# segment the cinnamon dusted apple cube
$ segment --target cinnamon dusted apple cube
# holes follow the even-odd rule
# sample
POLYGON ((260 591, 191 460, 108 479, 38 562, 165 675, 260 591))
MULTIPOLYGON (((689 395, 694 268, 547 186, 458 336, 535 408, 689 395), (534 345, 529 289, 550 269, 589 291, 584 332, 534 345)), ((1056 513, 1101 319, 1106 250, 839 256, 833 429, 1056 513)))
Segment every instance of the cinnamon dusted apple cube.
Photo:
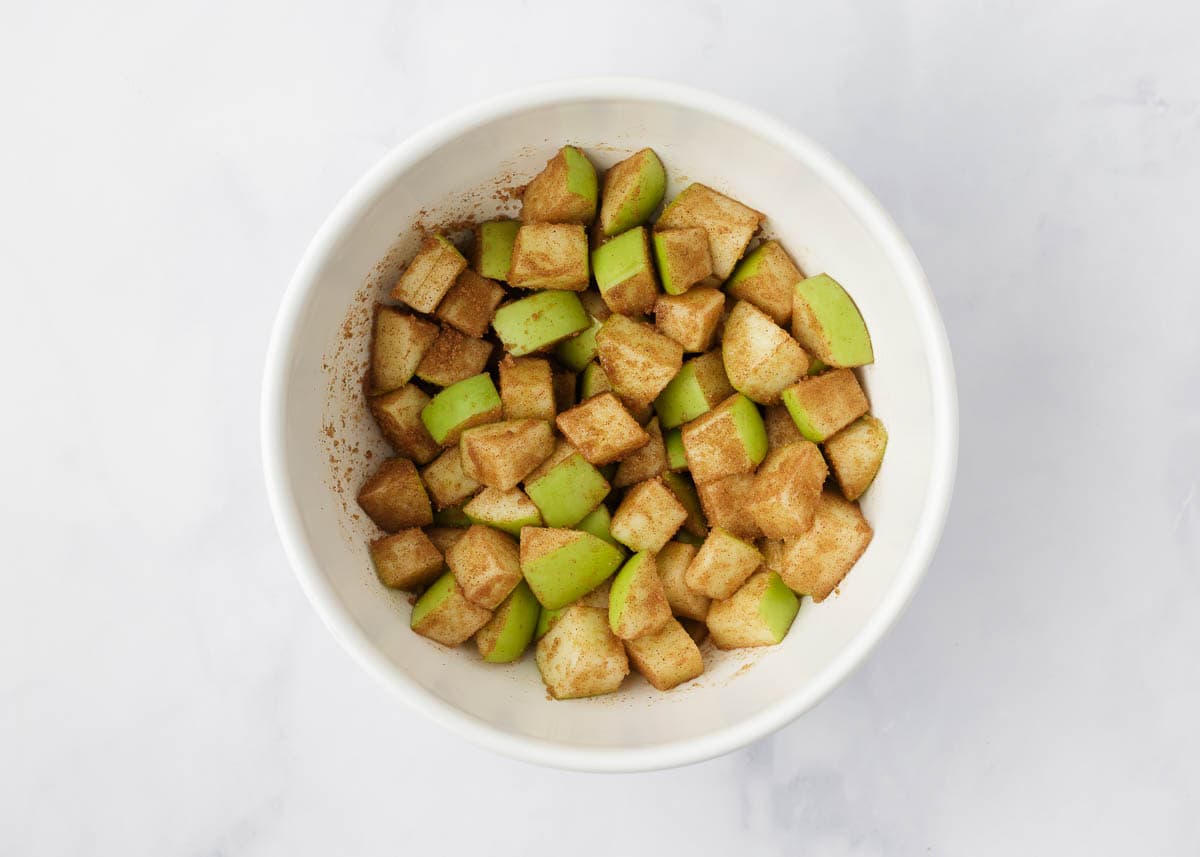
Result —
POLYGON ((773 404, 778 402, 782 391, 806 375, 811 359, 789 333, 772 321, 770 317, 748 301, 739 301, 733 308, 725 324, 722 340, 722 354, 727 374, 733 387, 760 404, 773 404))
POLYGON ((552 696, 559 700, 595 696, 616 691, 630 670, 624 645, 612 632, 609 626, 607 611, 575 603, 559 616, 536 646, 536 662, 541 676, 552 696))
POLYGON ((682 368, 682 347, 673 340, 655 331, 651 325, 614 314, 604 324, 597 336, 598 357, 612 386, 622 399, 638 405, 650 404, 682 368))
POLYGON ((519 228, 514 246, 508 282, 511 286, 529 289, 540 289, 582 291, 587 288, 589 281, 589 255, 587 237, 583 226, 564 223, 526 223, 519 228))
POLYGON ((443 557, 450 547, 460 539, 471 522, 467 521, 464 527, 437 525, 425 528, 424 532, 443 557))
POLYGON ((388 532, 395 532, 406 528, 426 526, 432 523, 432 511, 428 496, 414 465, 411 461, 403 458, 393 458, 384 461, 376 472, 368 479, 359 492, 357 499, 360 506, 379 527, 388 532))
POLYGON ((640 225, 609 240, 592 251, 592 269, 602 298, 611 311, 628 315, 642 315, 650 311, 659 292, 650 253, 648 231, 640 225))
POLYGON ((872 483, 880 467, 887 444, 887 433, 881 421, 868 413, 824 442, 826 456, 845 497, 849 500, 857 500, 872 483))
POLYGON ((735 536, 721 527, 714 527, 689 565, 685 574, 685 582, 691 590, 715 600, 721 600, 731 597, 762 563, 762 555, 754 545, 735 536))
POLYGON ((695 419, 723 402, 734 393, 725 372, 724 364, 719 350, 714 350, 688 360, 655 400, 654 407, 664 428, 675 428, 695 419))
POLYGON ((735 393, 714 409, 691 421, 682 428, 682 439, 691 473, 698 484, 735 474, 752 472, 767 454, 766 434, 761 415, 753 402, 740 393, 735 393))
POLYGON ((422 380, 437 386, 446 387, 483 372, 492 351, 492 343, 482 339, 468 337, 451 327, 443 327, 435 341, 423 357, 416 371, 416 376, 422 380))
POLYGON ((794 538, 802 535, 810 529, 828 471, 825 461, 816 445, 805 440, 784 447, 769 454, 756 473, 745 508, 768 539, 794 538))
POLYGON ((794 286, 805 278, 778 241, 772 240, 763 243, 748 254, 738 264, 724 287, 727 293, 735 299, 748 301, 764 312, 777 324, 782 326, 790 324, 792 316, 794 286))
POLYGON ((482 525, 472 525, 445 555, 446 562, 468 599, 490 610, 495 609, 522 579, 518 544, 512 537, 496 529, 482 525))
POLYGON ((455 647, 466 641, 488 622, 491 617, 491 610, 471 602, 457 583, 452 572, 447 572, 429 587, 414 605, 410 623, 413 631, 448 647, 455 647))
POLYGON ((708 279, 713 273, 713 264, 710 252, 708 233, 699 226, 674 229, 666 229, 655 232, 653 240, 655 256, 665 291, 671 295, 682 295, 694 286, 708 279))
POLYGON ((671 489, 664 485, 661 479, 651 479, 636 485, 627 492, 612 517, 610 532, 620 543, 636 551, 659 551, 675 534, 687 519, 688 513, 671 489))
POLYGON ((555 438, 549 422, 528 419, 499 422, 473 428, 462 433, 460 443, 464 460, 464 471, 485 485, 504 491, 511 490, 552 454, 555 448, 555 438))
POLYGON ((650 440, 643 446, 624 456, 621 460, 612 483, 614 488, 626 487, 661 475, 667 471, 667 456, 663 437, 657 418, 652 418, 646 426, 645 431, 650 440))
POLYGON ((546 359, 527 357, 514 358, 507 355, 499 365, 500 395, 502 400, 505 418, 509 420, 530 419, 553 421, 556 414, 554 383, 550 364, 546 359))
POLYGON ((420 417, 421 412, 430 401, 430 397, 417 386, 410 384, 391 392, 370 398, 369 405, 383 435, 397 453, 412 460, 418 464, 426 464, 437 455, 441 447, 432 437, 420 417))
POLYGON ((620 460, 650 442, 650 436, 637 423, 613 393, 609 392, 594 397, 560 414, 556 421, 558 428, 570 443, 592 464, 597 466, 620 460))
POLYGON ((583 151, 574 146, 564 146, 548 161, 544 169, 528 183, 522 195, 521 219, 525 223, 590 224, 596 216, 599 184, 595 168, 583 151))
POLYGON ((835 491, 826 489, 822 494, 817 506, 812 527, 802 536, 784 541, 781 553, 777 560, 780 574, 787 586, 797 593, 811 595, 816 602, 821 602, 833 592, 866 550, 873 536, 873 530, 864 517, 857 503, 846 500, 835 491))
POLYGON ((504 280, 510 267, 513 247, 520 225, 519 221, 501 219, 478 224, 475 228, 472 261, 475 271, 484 278, 495 280, 504 280))
POLYGON ((656 225, 658 230, 700 227, 707 233, 714 275, 721 280, 728 278, 765 216, 741 203, 702 184, 694 183, 686 188, 665 208, 656 225))
POLYGON ((604 175, 602 196, 599 217, 600 232, 606 236, 617 235, 646 221, 662 201, 666 187, 666 173, 661 161, 652 149, 644 148, 608 169, 604 175))
POLYGON ((601 503, 610 491, 610 485, 603 475, 569 444, 560 439, 553 454, 525 479, 525 491, 538 508, 548 527, 573 527, 601 503))
POLYGON ((697 492, 706 519, 713 526, 720 526, 742 539, 750 540, 762 537, 763 533, 756 520, 747 510, 751 500, 755 477, 754 473, 739 473, 697 485, 697 492))
POLYGON ((463 510, 470 522, 494 527, 515 536, 519 536, 521 529, 527 526, 541 527, 544 522, 537 507, 525 493, 516 487, 505 492, 488 486, 464 506, 463 510))
POLYGON ((710 600, 707 596, 693 591, 686 583, 686 571, 698 550, 696 546, 672 540, 666 544, 656 557, 656 565, 668 603, 674 615, 704 621, 709 610, 710 600))
POLYGON ((760 571, 751 576, 730 598, 713 603, 708 615, 707 622, 711 638, 718 648, 723 649, 776 645, 786 636, 799 609, 799 600, 774 571, 760 571))
POLYGON ((680 344, 686 352, 704 352, 712 346, 723 317, 726 295, 718 289, 706 287, 696 287, 681 295, 663 295, 657 299, 654 309, 656 329, 680 344))
POLYGON ((594 361, 597 353, 596 336, 605 321, 611 314, 603 299, 596 290, 589 289, 579 294, 579 301, 589 322, 587 327, 574 335, 557 343, 554 348, 555 358, 566 368, 576 372, 582 372, 587 365, 594 361))
POLYGON ((446 446, 456 444, 463 431, 469 428, 498 421, 502 414, 502 403, 489 374, 481 373, 451 385, 439 392, 421 412, 422 421, 435 441, 446 446))
POLYGON ((479 481, 471 474, 466 471, 460 445, 446 450, 436 459, 421 470, 421 476, 437 510, 459 506, 477 492, 481 486, 479 481))
POLYGON ((611 583, 609 603, 609 622, 614 634, 624 640, 630 640, 657 632, 670 620, 672 615, 657 571, 653 552, 641 551, 626 561, 611 583))
POLYGON ((776 404, 766 407, 763 411, 763 419, 766 432, 769 450, 773 451, 789 444, 805 440, 784 404, 776 404))
POLYGON ((816 375, 805 377, 783 391, 782 400, 803 436, 812 442, 822 442, 868 412, 869 403, 852 369, 837 369, 816 375))
POLYGON ((496 310, 506 293, 501 285, 466 268, 458 277, 437 308, 436 317, 466 335, 475 338, 483 337, 492 323, 496 310))
POLYGON ((702 674, 704 670, 703 660, 697 644, 678 621, 671 617, 658 632, 629 640, 625 643, 628 656, 634 667, 656 690, 667 691, 702 674))
POLYGON ((433 313, 444 296, 448 292, 467 265, 467 260, 448 239, 438 234, 425 239, 416 255, 401 275, 390 295, 423 313, 433 313))
POLYGON ((438 577, 444 565, 442 553, 433 542, 421 529, 412 528, 376 539, 370 543, 369 551, 379 579, 385 586, 405 590, 418 590, 438 577))
POLYGON ((389 306, 377 305, 375 313, 371 351, 371 390, 376 393, 390 392, 406 385, 414 374, 424 355, 439 335, 437 326, 389 306))

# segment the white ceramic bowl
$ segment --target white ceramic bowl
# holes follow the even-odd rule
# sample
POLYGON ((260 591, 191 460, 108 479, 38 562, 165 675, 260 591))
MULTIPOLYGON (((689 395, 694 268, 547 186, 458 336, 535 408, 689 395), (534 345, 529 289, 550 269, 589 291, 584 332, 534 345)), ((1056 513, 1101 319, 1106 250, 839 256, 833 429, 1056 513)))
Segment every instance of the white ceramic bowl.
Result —
POLYGON ((817 702, 862 661, 900 614, 922 577, 938 542, 951 496, 957 448, 957 406, 951 358, 945 332, 921 268, 901 233, 870 193, 844 167, 792 128, 745 106, 692 89, 642 79, 577 80, 531 88, 468 108, 424 130, 395 149, 347 194, 314 237, 288 288, 273 331, 264 378, 262 437, 268 491, 281 537, 302 586, 325 623, 363 666, 412 706, 476 743, 521 759, 560 767, 600 771, 647 770, 695 762, 739 748, 792 720, 817 702), (363 408, 359 386, 369 331, 369 304, 391 284, 402 259, 416 247, 412 224, 491 216, 514 205, 496 191, 496 176, 522 183, 565 141, 581 145, 605 167, 643 145, 656 149, 672 175, 668 199, 691 179, 708 183, 768 214, 768 226, 807 272, 829 271, 851 291, 872 331, 877 363, 861 372, 876 414, 887 424, 891 441, 881 472, 861 505, 875 529, 874 541, 836 595, 818 606, 806 598, 789 636, 778 648, 706 653, 707 673, 693 684, 662 695, 633 675, 617 695, 588 701, 549 702, 531 658, 511 667, 484 665, 471 646, 449 651, 409 632, 409 601, 377 584, 364 545, 372 530, 356 511, 352 494, 385 449, 363 408))

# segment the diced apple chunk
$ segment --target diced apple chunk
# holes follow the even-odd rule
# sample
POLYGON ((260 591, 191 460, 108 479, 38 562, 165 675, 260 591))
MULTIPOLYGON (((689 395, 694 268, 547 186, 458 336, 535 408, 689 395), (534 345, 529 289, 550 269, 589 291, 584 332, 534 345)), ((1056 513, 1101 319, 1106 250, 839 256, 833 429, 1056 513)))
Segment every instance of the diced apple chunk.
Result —
POLYGON ((682 368, 682 347, 673 340, 655 331, 652 326, 615 314, 607 320, 597 336, 598 357, 613 388, 623 399, 637 406, 651 403, 682 368))
POLYGON ((723 649, 776 645, 786 636, 799 609, 799 600, 774 572, 762 571, 755 574, 730 598, 712 603, 707 620, 711 638, 718 648, 723 649))
POLYGON ((499 420, 502 415, 502 402, 489 375, 483 373, 458 382, 440 391, 421 412, 421 418, 434 440, 446 446, 455 444, 465 429, 499 420))
POLYGON ((732 474, 710 482, 700 483, 697 487, 698 496, 706 518, 711 526, 724 528, 740 538, 748 540, 760 538, 763 534, 756 520, 747 510, 752 494, 755 476, 752 472, 732 474))
POLYGON ((467 261, 454 245, 442 235, 435 235, 425 239, 416 255, 404 271, 391 292, 391 296, 424 313, 433 313, 444 296, 448 292, 467 265, 467 261))
POLYGON ((655 231, 653 242, 655 257, 665 291, 671 295, 681 295, 713 275, 713 263, 710 251, 708 233, 701 227, 681 228, 655 231))
POLYGON ((701 540, 708 535, 708 526, 706 520, 696 488, 690 478, 684 473, 667 472, 661 476, 662 481, 674 494, 686 511, 688 516, 677 536, 681 540, 686 540, 684 535, 688 534, 701 540))
POLYGON ((626 641, 657 632, 671 619, 671 611, 656 568, 654 553, 641 551, 626 561, 612 582, 609 601, 609 622, 614 634, 626 641))
POLYGON ((371 542, 369 548, 371 557, 380 581, 388 587, 406 590, 416 590, 429 583, 438 576, 443 567, 443 556, 436 546, 421 529, 411 528, 395 534, 384 536, 371 542))
POLYGON ((773 451, 789 444, 805 440, 784 404, 780 403, 766 407, 763 413, 764 424, 767 436, 769 450, 773 451))
POLYGON ((613 538, 635 551, 658 551, 672 538, 689 516, 687 511, 668 487, 659 479, 651 479, 636 485, 627 492, 612 517, 611 530, 613 538))
POLYGON ((583 152, 575 146, 564 146, 547 163, 545 168, 528 183, 522 195, 521 219, 524 223, 579 224, 590 224, 595 218, 598 200, 598 180, 594 166, 583 152))
POLYGON ((625 641, 627 653, 634 667, 659 691, 667 691, 702 674, 704 670, 703 660, 697 644, 678 621, 671 617, 659 632, 625 641))
POLYGON ((724 293, 714 288, 698 287, 679 295, 664 295, 659 297, 654 305, 655 325, 657 330, 680 344, 685 352, 703 352, 712 346, 723 317, 726 298, 724 293))
POLYGON ((438 327, 433 324, 391 307, 379 305, 376 310, 371 348, 371 390, 376 393, 386 393, 402 387, 409 382, 426 352, 438 337, 438 327))
POLYGON ((739 301, 733 308, 726 322, 722 339, 722 353, 727 374, 733 387, 760 404, 772 404, 778 402, 782 391, 806 375, 810 358, 795 340, 758 308, 747 301, 739 301))
POLYGON ((460 446, 455 446, 446 450, 434 461, 422 469, 421 476, 437 510, 459 506, 476 493, 481 488, 480 483, 473 475, 466 472, 460 446))
POLYGON ((547 526, 554 527, 574 526, 601 503, 610 491, 610 484, 599 471, 569 444, 560 441, 555 452, 525 480, 525 490, 540 511, 547 526))
POLYGON ((492 343, 482 339, 468 337, 451 327, 443 327, 437 338, 423 357, 416 371, 417 378, 437 386, 446 387, 482 372, 487 364, 492 351, 492 343))
POLYGON ((577 295, 567 292, 549 290, 533 294, 500 307, 494 316, 493 327, 511 356, 521 356, 545 349, 588 328, 590 319, 577 295))
POLYGON ((530 419, 553 421, 556 414, 552 369, 548 361, 540 358, 521 358, 505 357, 499 365, 500 394, 505 418, 509 420, 530 419))
POLYGON ((495 312, 505 295, 505 290, 501 285, 466 268, 459 276, 437 308, 436 317, 467 336, 479 338, 484 336, 492 322, 495 312))
POLYGON ((857 500, 872 483, 880 467, 886 449, 888 437, 883 423, 868 413, 824 442, 824 449, 830 465, 846 499, 857 500))
POLYGON ((644 148, 608 169, 604 176, 599 217, 599 224, 602 234, 610 237, 626 231, 645 222, 662 201, 666 187, 666 173, 661 161, 652 149, 644 148))
POLYGON ((658 286, 650 253, 648 231, 643 227, 636 227, 609 240, 592 251, 591 260, 592 268, 601 296, 611 311, 631 315, 640 315, 650 312, 658 295, 658 286))
POLYGON ((603 299, 597 291, 589 289, 579 294, 579 299, 589 321, 589 327, 559 342, 554 349, 555 358, 566 368, 579 373, 595 359, 597 354, 596 337, 604 322, 611 314, 603 299))
POLYGON ((738 473, 752 472, 767 454, 766 434, 760 413, 754 403, 740 393, 735 393, 714 409, 693 420, 683 427, 682 438, 691 473, 698 484, 738 473))
POLYGON ((766 216, 698 182, 686 187, 665 209, 655 227, 660 230, 701 227, 708 235, 714 275, 721 280, 727 279, 766 216))
POLYGON ((784 390, 782 400, 800 431, 808 441, 823 442, 866 413, 870 403, 851 369, 838 369, 806 377, 784 390))
POLYGON ((432 523, 432 511, 428 496, 413 463, 405 458, 393 458, 384 462, 362 487, 357 498, 359 505, 380 528, 389 533, 409 528, 424 526, 432 523))
POLYGON ((543 680, 551 694, 559 700, 595 696, 616 691, 630 669, 624 646, 610 629, 606 610, 577 604, 566 610, 537 644, 536 661, 543 680))
POLYGON ((555 440, 552 428, 547 421, 527 419, 499 422, 473 428, 463 432, 460 443, 463 455, 464 470, 484 485, 506 491, 515 487, 554 452, 555 440))
POLYGON ((800 441, 777 450, 769 454, 757 471, 745 508, 767 538, 774 539, 794 538, 804 534, 812 525, 815 512, 828 471, 825 461, 816 445, 806 441, 800 441))
POLYGON ((526 583, 522 580, 502 603, 485 626, 478 631, 475 637, 478 650, 485 661, 491 663, 510 663, 518 660, 528 647, 533 637, 539 617, 540 606, 526 583))
POLYGON ((622 561, 624 554, 619 548, 590 533, 566 529, 531 527, 525 527, 520 534, 520 561, 523 575, 542 605, 550 610, 565 607, 593 590, 616 572, 622 561))
POLYGON ((826 489, 822 494, 817 507, 812 527, 801 537, 784 541, 781 554, 777 561, 779 566, 778 570, 787 585, 797 593, 811 595, 816 602, 821 602, 835 589, 866 550, 873 535, 872 528, 863 516, 858 504, 847 500, 834 491, 826 489))
POLYGON ((661 475, 667 471, 667 457, 662 433, 657 418, 652 418, 644 430, 650 440, 644 445, 623 457, 612 482, 613 487, 618 488, 626 487, 661 475))
POLYGON ((707 596, 693 591, 686 583, 686 571, 697 552, 697 547, 677 541, 671 541, 666 544, 656 557, 657 568, 668 603, 674 615, 704 621, 709 610, 710 600, 707 596))
POLYGON ((574 526, 578 530, 589 533, 617 547, 622 547, 611 533, 611 515, 607 507, 602 503, 590 512, 574 526))
POLYGON ((413 608, 410 624, 413 631, 445 646, 455 647, 466 641, 488 622, 491 617, 491 611, 468 600, 451 572, 447 572, 431 585, 419 598, 413 608))
POLYGON ((517 234, 507 281, 511 286, 530 289, 543 289, 581 291, 587 288, 589 281, 589 259, 587 237, 582 226, 563 223, 531 223, 522 225, 517 234))
POLYGON ((526 526, 541 526, 543 521, 538 508, 524 492, 517 488, 504 491, 495 488, 487 487, 464 506, 463 511, 472 523, 491 526, 518 537, 521 529, 526 526))
POLYGON ((874 358, 870 336, 861 314, 853 300, 837 281, 824 273, 801 281, 795 285, 793 293, 792 320, 793 334, 802 345, 828 366, 843 368, 865 365, 873 362, 874 358))
POLYGON ((426 464, 437 455, 441 447, 432 437, 421 419, 420 413, 430 401, 430 397, 417 386, 410 384, 391 392, 370 398, 369 405, 383 435, 397 453, 412 460, 418 464, 426 464))
POLYGON ((761 553, 754 545, 737 537, 720 527, 714 527, 689 565, 685 574, 685 582, 691 590, 715 600, 728 599, 754 572, 762 562, 761 553))
POLYGON ((513 247, 517 233, 521 225, 519 221, 502 219, 478 224, 475 229, 475 237, 472 260, 475 270, 481 277, 493 280, 505 280, 510 267, 513 247))
POLYGON ((518 545, 512 537, 488 526, 472 525, 446 554, 446 561, 467 598, 473 602, 489 609, 495 609, 522 579, 518 545))
POLYGON ((558 416, 555 422, 565 438, 593 465, 601 465, 622 459, 649 442, 650 436, 637 423, 611 391, 592 398, 558 416))
POLYGON ((591 362, 582 370, 580 382, 580 394, 582 401, 612 390, 612 386, 602 368, 597 362, 591 362))
POLYGON ((727 293, 735 299, 747 301, 756 306, 781 326, 790 324, 792 315, 794 286, 805 278, 779 242, 772 240, 762 244, 748 254, 736 267, 724 287, 727 293))
POLYGON ((460 539, 471 522, 469 520, 464 527, 438 526, 426 527, 424 531, 429 539, 443 557, 450 547, 460 539))
POLYGON ((726 375, 720 351, 715 350, 689 360, 656 398, 654 406, 663 428, 673 428, 696 419, 728 399, 734 392, 726 375))

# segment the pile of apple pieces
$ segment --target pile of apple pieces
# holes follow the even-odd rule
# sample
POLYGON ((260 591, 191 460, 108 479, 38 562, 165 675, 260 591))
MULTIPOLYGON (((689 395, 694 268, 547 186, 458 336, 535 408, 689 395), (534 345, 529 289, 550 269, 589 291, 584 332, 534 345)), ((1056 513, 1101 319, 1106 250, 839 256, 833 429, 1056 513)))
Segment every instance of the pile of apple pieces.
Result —
POLYGON ((633 666, 661 691, 695 678, 705 669, 698 644, 708 635, 719 649, 778 644, 789 631, 803 594, 820 602, 832 592, 863 553, 873 535, 856 502, 876 476, 887 440, 852 369, 873 361, 871 341, 858 308, 837 282, 825 275, 806 278, 777 241, 764 241, 746 254, 765 216, 701 184, 691 184, 648 226, 666 191, 666 174, 656 153, 645 148, 606 172, 601 196, 595 169, 584 153, 571 146, 561 149, 523 193, 521 221, 493 221, 476 227, 471 262, 443 235, 427 239, 390 294, 403 305, 377 308, 368 381, 371 410, 395 452, 362 487, 358 503, 386 534, 369 546, 380 580, 387 586, 421 593, 410 616, 412 630, 449 647, 473 638, 484 661, 515 662, 536 639, 536 664, 555 698, 586 697, 615 691, 633 666))

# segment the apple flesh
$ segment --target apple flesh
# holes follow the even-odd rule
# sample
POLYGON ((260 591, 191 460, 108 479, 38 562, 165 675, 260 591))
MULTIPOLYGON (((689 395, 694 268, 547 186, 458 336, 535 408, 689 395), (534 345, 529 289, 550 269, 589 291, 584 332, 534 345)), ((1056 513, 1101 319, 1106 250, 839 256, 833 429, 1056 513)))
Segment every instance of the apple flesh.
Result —
POLYGON ((718 648, 723 649, 776 645, 786 636, 799 609, 799 599, 784 583, 778 574, 772 571, 762 571, 753 575, 730 598, 712 603, 706 620, 712 640, 718 648))
POLYGON ((654 254, 664 290, 670 295, 681 295, 696 285, 708 279, 714 272, 710 253, 708 233, 701 227, 690 227, 656 231, 653 238, 654 254))
POLYGON ((807 374, 809 358, 797 341, 754 304, 743 300, 734 306, 725 324, 721 350, 727 375, 733 388, 761 404, 778 403, 781 392, 807 374))
POLYGON ((531 180, 523 192, 521 218, 524 223, 569 223, 590 224, 595 218, 598 199, 598 182, 595 168, 585 154, 576 146, 564 146, 550 159, 542 172, 531 180))
POLYGON ((794 288, 804 277, 778 241, 767 241, 745 256, 738 264, 724 286, 725 291, 733 298, 750 302, 764 312, 778 325, 787 325, 791 320, 794 288))
POLYGON ((653 552, 643 551, 637 553, 625 562, 613 581, 610 593, 609 610, 609 622, 613 633, 622 639, 629 640, 658 632, 671 618, 671 611, 657 569, 653 552))
POLYGON ((431 585, 416 602, 411 615, 410 625, 413 631, 448 647, 455 647, 466 641, 489 621, 493 612, 468 600, 451 572, 447 572, 431 585))
POLYGON ((824 442, 824 449, 836 479, 846 499, 857 500, 872 483, 880 467, 886 449, 888 437, 883 423, 868 413, 824 442))
POLYGON ((814 376, 807 376, 783 391, 781 398, 800 432, 807 440, 817 443, 823 442, 865 414, 870 405, 852 369, 836 369, 814 376))
POLYGON ((736 392, 714 409, 685 425, 682 430, 682 438, 690 471, 697 483, 713 481, 733 474, 752 472, 767 454, 767 437, 761 415, 753 402, 742 394, 736 392))
POLYGON ((874 360, 872 342, 864 320, 855 302, 838 282, 825 273, 799 281, 794 287, 792 311, 792 332, 801 345, 829 367, 844 368, 869 364, 874 360))
POLYGON ((629 315, 641 315, 650 312, 658 295, 658 286, 650 254, 648 232, 644 227, 636 227, 615 237, 593 250, 591 258, 592 268, 601 296, 611 311, 629 315))
POLYGON ((462 510, 469 522, 493 527, 514 536, 519 536, 521 529, 526 526, 541 526, 543 522, 538 508, 526 494, 518 488, 505 491, 488 487, 473 498, 462 510))

